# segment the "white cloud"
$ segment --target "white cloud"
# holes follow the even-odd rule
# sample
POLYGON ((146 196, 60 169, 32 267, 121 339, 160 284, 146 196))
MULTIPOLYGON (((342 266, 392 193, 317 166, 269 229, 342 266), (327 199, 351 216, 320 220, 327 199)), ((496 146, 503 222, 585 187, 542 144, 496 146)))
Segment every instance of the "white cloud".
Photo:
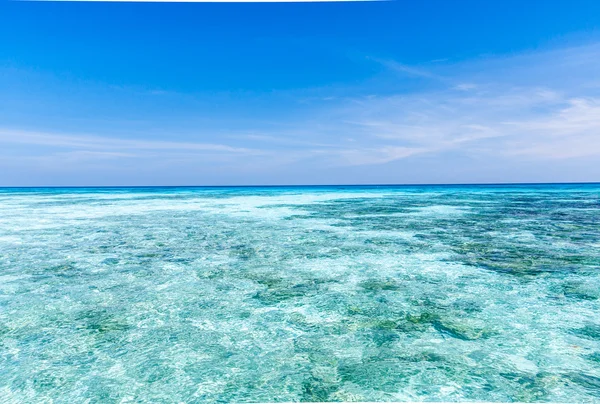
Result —
MULTIPOLYGON (((507 163, 526 160, 543 162, 593 156, 600 158, 600 89, 590 84, 596 81, 596 70, 591 65, 600 69, 600 45, 586 46, 463 64, 460 68, 453 64, 443 76, 449 84, 431 91, 378 97, 367 97, 347 103, 334 115, 348 118, 340 128, 345 134, 361 141, 365 146, 363 159, 358 151, 352 154, 358 163, 369 164, 373 149, 392 150, 396 147, 410 148, 411 154, 390 154, 390 161, 425 153, 440 153, 450 152, 467 155, 503 157, 507 163), (474 69, 473 64, 480 67, 487 66, 488 72, 479 71, 475 77, 464 77, 474 69)), ((442 76, 432 73, 420 74, 426 70, 419 68, 419 76, 437 79, 442 76)), ((402 65, 402 71, 413 72, 410 67, 402 65)), ((398 66, 388 62, 392 70, 398 70, 398 66)))
MULTIPOLYGON (((343 97, 321 94, 319 108, 293 119, 269 116, 269 123, 258 119, 242 130, 221 132, 217 135, 204 131, 192 136, 188 130, 184 136, 172 130, 159 141, 117 137, 110 133, 103 136, 18 130, 6 128, 0 130, 0 157, 7 165, 9 148, 21 148, 21 158, 28 157, 30 162, 45 161, 42 167, 67 161, 74 166, 91 161, 136 160, 160 161, 167 169, 183 171, 180 167, 212 167, 208 162, 215 162, 243 175, 252 172, 302 172, 308 168, 320 173, 339 167, 373 169, 370 178, 387 175, 395 163, 410 162, 413 172, 455 170, 468 178, 484 178, 478 175, 493 160, 494 179, 502 179, 504 167, 525 163, 541 172, 548 167, 559 168, 567 160, 600 158, 600 88, 597 77, 600 66, 600 44, 449 65, 439 61, 432 66, 416 68, 390 61, 378 61, 394 72, 435 83, 426 90, 393 94, 369 88, 362 92, 370 96, 343 97), (477 158, 478 165, 469 165, 471 157, 477 158)), ((573 172, 573 179, 583 178, 578 173, 573 172)))
POLYGON ((470 83, 461 83, 454 86, 455 91, 456 90, 463 91, 468 91, 473 90, 477 88, 477 85, 470 83))
MULTIPOLYGON (((117 155, 114 151, 127 150, 139 152, 151 150, 156 151, 190 151, 221 152, 239 154, 261 154, 260 150, 232 146, 221 144, 153 140, 142 140, 99 136, 64 134, 48 133, 0 128, 0 144, 19 144, 50 147, 56 149, 74 149, 83 151, 100 150, 117 155)), ((119 153, 126 157, 132 154, 119 153)))
POLYGON ((418 154, 426 150, 415 148, 391 146, 386 146, 378 148, 354 149, 341 150, 334 152, 339 156, 339 160, 335 161, 336 164, 352 166, 384 164, 396 160, 404 158, 418 154))

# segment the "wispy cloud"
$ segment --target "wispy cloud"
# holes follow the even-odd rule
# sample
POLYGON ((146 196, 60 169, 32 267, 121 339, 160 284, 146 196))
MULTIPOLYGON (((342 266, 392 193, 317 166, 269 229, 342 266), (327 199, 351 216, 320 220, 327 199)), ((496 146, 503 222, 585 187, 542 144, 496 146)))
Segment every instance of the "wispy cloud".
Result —
MULTIPOLYGON (((9 129, 0 129, 0 144, 20 144, 38 146, 43 146, 56 149, 76 149, 80 151, 102 150, 106 153, 112 153, 116 156, 119 155, 118 151, 132 151, 133 153, 143 151, 193 151, 218 152, 238 154, 261 154, 260 150, 238 147, 221 144, 168 141, 156 140, 144 140, 99 136, 48 133, 9 129)), ((134 156, 130 153, 121 153, 122 156, 134 156)))
POLYGON ((345 149, 336 151, 335 155, 339 158, 334 162, 342 165, 354 166, 382 164, 415 155, 427 150, 415 148, 396 146, 384 146, 377 148, 345 149))
MULTIPOLYGON (((447 67, 448 72, 442 76, 427 71, 387 62, 390 69, 403 71, 417 76, 437 79, 441 77, 448 84, 430 91, 379 97, 364 97, 358 102, 347 103, 344 111, 335 115, 349 117, 340 128, 347 135, 370 143, 364 150, 366 156, 374 146, 391 150, 397 147, 408 147, 412 152, 407 154, 399 153, 391 161, 421 154, 452 152, 467 155, 504 157, 507 163, 525 158, 531 161, 545 161, 593 156, 600 156, 600 89, 591 85, 596 79, 595 71, 600 70, 600 45, 593 45, 480 61, 447 67), (487 71, 471 75, 473 65, 487 67, 487 71), (512 73, 506 77, 506 70, 512 73)), ((366 163, 372 160, 357 157, 357 161, 366 163)))
POLYGON ((424 68, 413 66, 407 65, 397 61, 377 58, 368 58, 384 66, 393 71, 406 75, 414 77, 420 77, 430 79, 441 80, 445 82, 446 78, 437 74, 435 74, 428 70, 424 68))
POLYGON ((554 159, 593 155, 600 155, 600 98, 592 97, 580 98, 552 95, 549 90, 523 89, 519 93, 505 94, 491 93, 465 97, 442 94, 435 95, 436 101, 432 103, 433 96, 424 103, 411 97, 400 99, 391 98, 380 100, 367 111, 363 111, 363 119, 353 122, 366 136, 383 139, 388 142, 392 140, 411 146, 422 152, 436 152, 455 150, 465 153, 475 152, 509 156, 524 155, 540 159, 554 159))
MULTIPOLYGON (((370 178, 393 178, 394 167, 411 167, 410 173, 432 172, 441 173, 437 178, 451 178, 443 175, 451 171, 459 171, 467 178, 481 178, 478 173, 485 172, 495 179, 502 179, 508 167, 527 164, 540 172, 567 166, 565 160, 600 159, 600 88, 597 77, 600 66, 600 44, 452 64, 437 60, 434 66, 408 66, 398 62, 376 60, 391 71, 411 78, 432 80, 436 85, 420 91, 389 93, 374 88, 363 91, 369 95, 339 97, 324 90, 301 116, 283 118, 272 114, 258 118, 242 129, 212 132, 208 129, 187 128, 184 135, 176 130, 157 133, 150 139, 146 136, 125 137, 110 133, 95 135, 0 128, 0 165, 18 164, 8 156, 19 148, 19 158, 28 160, 33 167, 57 167, 68 161, 71 168, 120 161, 143 161, 147 165, 161 164, 165 171, 209 171, 225 167, 238 178, 256 174, 256 178, 294 173, 306 182, 317 182, 328 172, 351 170, 361 167, 370 170, 370 178), (314 177, 301 177, 309 169, 314 177)), ((600 174, 600 169, 583 171, 577 165, 579 171, 567 172, 573 180, 588 179, 600 174)), ((418 177, 416 181, 429 182, 428 177, 418 177)), ((141 163, 131 163, 130 167, 139 167, 141 163)))

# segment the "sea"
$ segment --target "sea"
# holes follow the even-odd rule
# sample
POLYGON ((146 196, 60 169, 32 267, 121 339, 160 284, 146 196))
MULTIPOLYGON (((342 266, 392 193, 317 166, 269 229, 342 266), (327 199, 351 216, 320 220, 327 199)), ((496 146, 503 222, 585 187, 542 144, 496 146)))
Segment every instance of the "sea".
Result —
POLYGON ((0 188, 0 403, 221 403, 361 401, 526 402, 600 402, 600 184, 530 184, 520 185, 237 187, 31 188, 0 188))

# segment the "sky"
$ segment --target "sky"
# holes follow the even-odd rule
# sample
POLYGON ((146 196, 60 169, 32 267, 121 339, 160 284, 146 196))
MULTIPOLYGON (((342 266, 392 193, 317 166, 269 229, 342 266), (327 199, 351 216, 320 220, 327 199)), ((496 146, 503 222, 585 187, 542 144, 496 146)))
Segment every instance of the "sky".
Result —
POLYGON ((395 184, 552 182, 600 182, 600 1, 559 1, 452 1, 443 0, 319 3, 93 3, 0 1, 0 186, 395 184))

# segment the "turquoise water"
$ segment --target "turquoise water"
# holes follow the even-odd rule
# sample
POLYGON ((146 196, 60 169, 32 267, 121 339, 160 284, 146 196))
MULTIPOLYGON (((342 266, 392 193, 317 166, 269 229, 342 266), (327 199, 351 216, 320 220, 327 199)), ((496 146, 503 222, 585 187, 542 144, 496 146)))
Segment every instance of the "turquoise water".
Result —
POLYGON ((600 402, 600 185, 555 185, 551 186, 477 186, 257 188, 0 189, 0 402, 260 402, 303 401, 523 401, 600 402))

